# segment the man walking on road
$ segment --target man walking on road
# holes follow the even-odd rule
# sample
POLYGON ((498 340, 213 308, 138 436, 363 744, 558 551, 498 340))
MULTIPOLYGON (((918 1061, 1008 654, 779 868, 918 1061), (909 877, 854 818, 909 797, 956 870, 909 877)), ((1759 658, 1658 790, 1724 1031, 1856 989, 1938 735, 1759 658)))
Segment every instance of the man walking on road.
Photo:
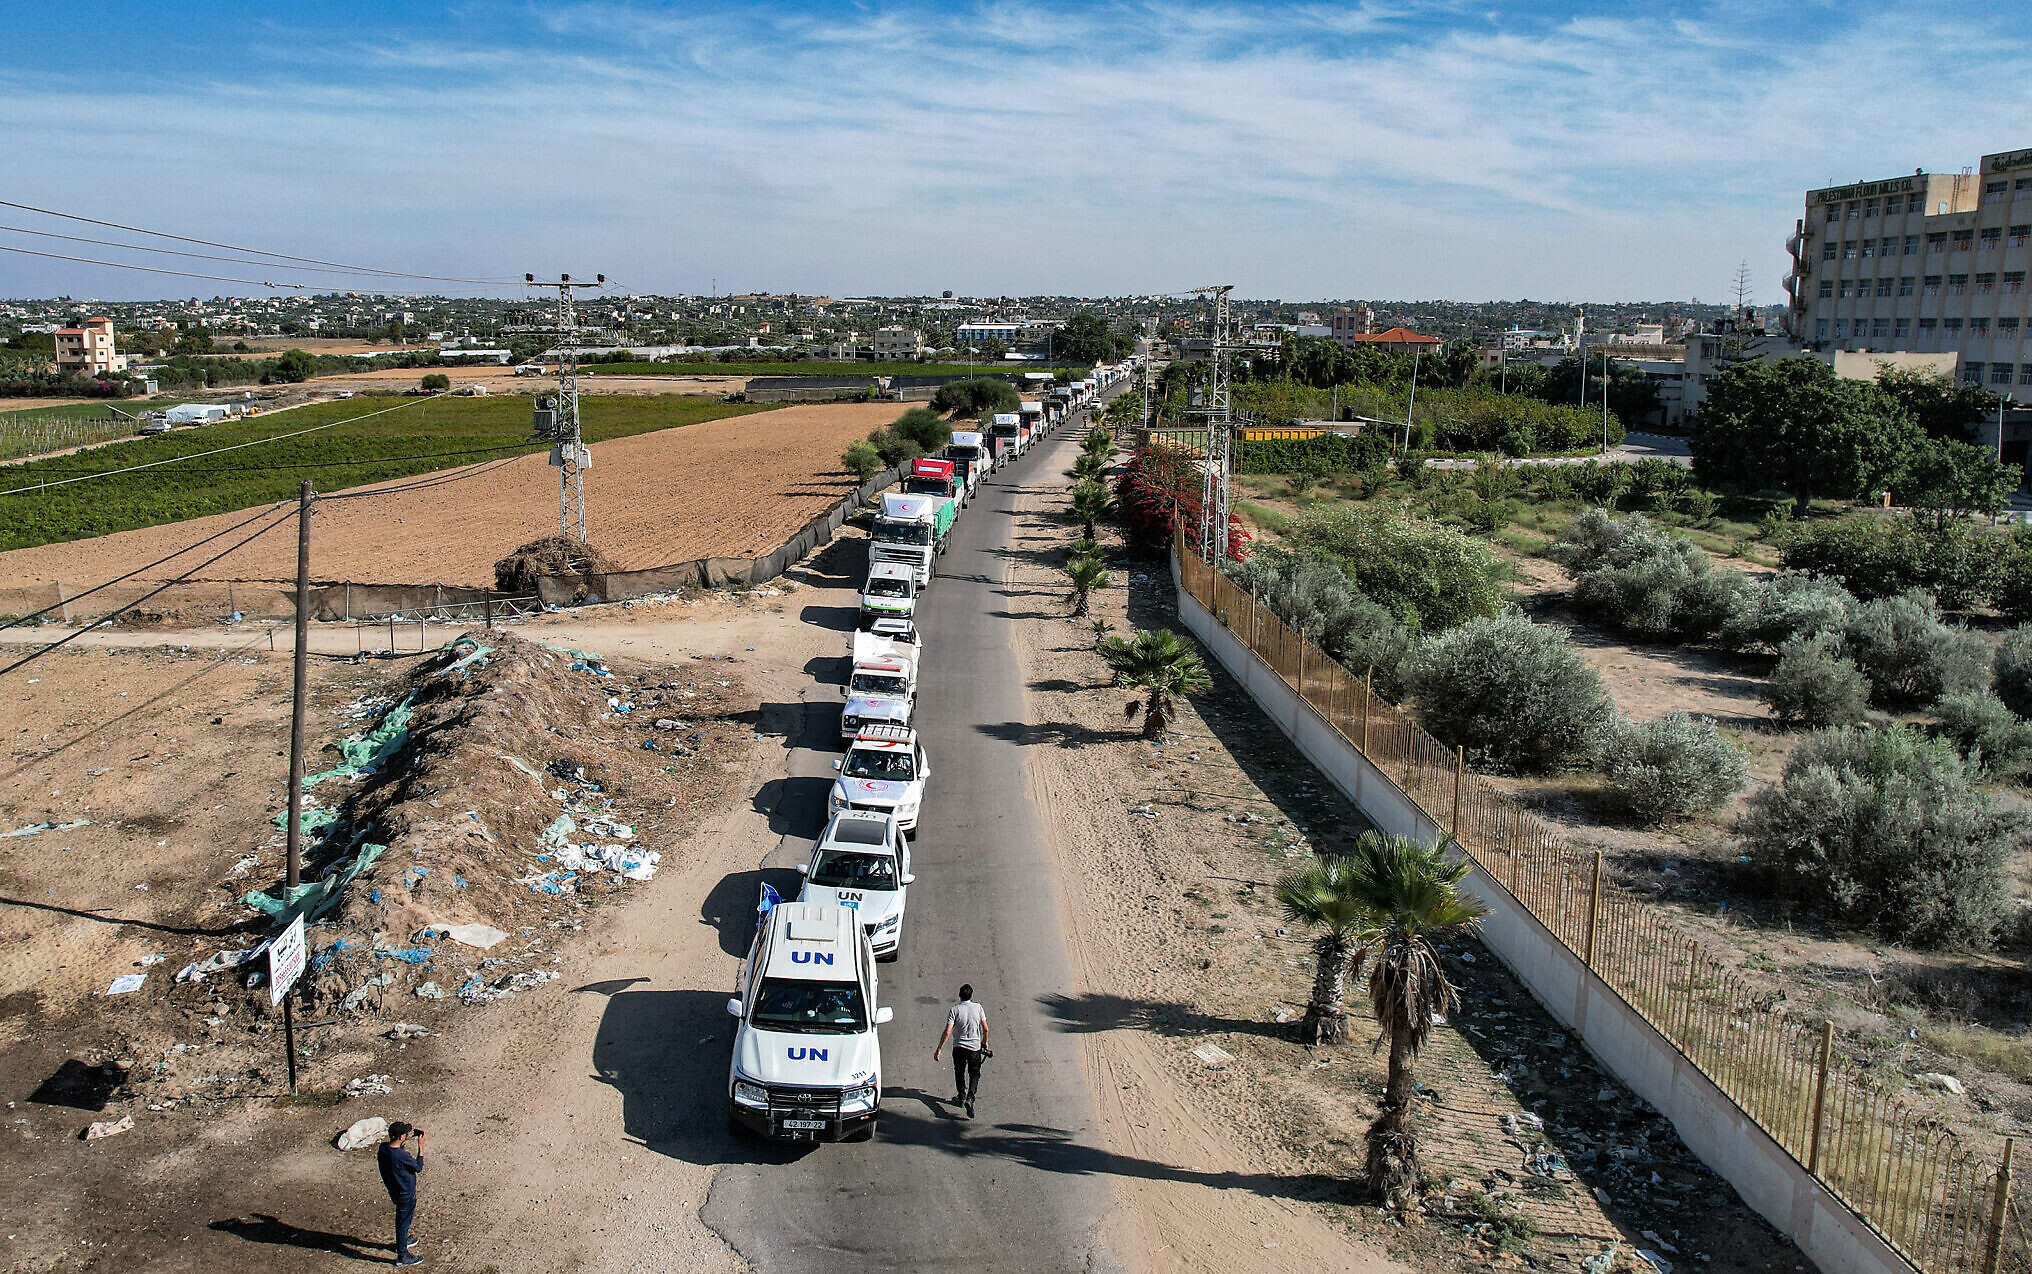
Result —
POLYGON ((421 1265, 422 1259, 410 1250, 409 1234, 416 1203, 416 1176, 422 1170, 425 1133, 405 1122, 397 1121, 389 1125, 388 1140, 378 1149, 378 1163, 381 1177, 395 1207, 396 1265, 421 1265), (415 1143, 414 1152, 405 1149, 405 1145, 413 1137, 415 1143))
POLYGON ((992 1055, 987 1051, 988 1027, 985 1009, 973 999, 973 988, 968 983, 959 989, 959 1001, 951 1009, 940 1041, 933 1051, 936 1061, 949 1041, 952 1045, 956 1092, 953 1104, 963 1104, 969 1118, 973 1117, 983 1060, 992 1055))

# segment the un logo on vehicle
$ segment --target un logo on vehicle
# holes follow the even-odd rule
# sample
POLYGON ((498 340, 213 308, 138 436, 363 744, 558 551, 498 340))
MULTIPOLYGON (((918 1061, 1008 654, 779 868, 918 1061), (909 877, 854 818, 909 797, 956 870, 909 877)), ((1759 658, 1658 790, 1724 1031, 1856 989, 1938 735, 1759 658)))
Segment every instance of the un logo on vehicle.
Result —
POLYGON ((787 1048, 787 1055, 790 1060, 810 1060, 823 1061, 828 1060, 828 1049, 824 1048, 799 1046, 787 1048))

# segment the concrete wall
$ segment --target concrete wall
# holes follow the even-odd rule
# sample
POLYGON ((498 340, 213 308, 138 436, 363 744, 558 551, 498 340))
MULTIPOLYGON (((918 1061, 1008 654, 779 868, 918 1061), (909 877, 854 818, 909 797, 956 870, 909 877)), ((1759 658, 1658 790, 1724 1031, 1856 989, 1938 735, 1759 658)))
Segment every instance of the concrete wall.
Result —
MULTIPOLYGON (((1911 1274, 1911 1266, 1818 1182, 1630 1006, 1613 992, 1499 884, 1478 870, 1468 877, 1467 888, 1491 908, 1482 925, 1482 941, 1528 988, 1536 999, 1616 1077, 1665 1116, 1691 1151, 1737 1190, 1745 1202, 1793 1240, 1824 1274, 1911 1274)), ((1344 739, 1274 671, 1188 593, 1175 587, 1181 620, 1311 762, 1381 830, 1431 843, 1441 838, 1441 829, 1380 770, 1344 739)))

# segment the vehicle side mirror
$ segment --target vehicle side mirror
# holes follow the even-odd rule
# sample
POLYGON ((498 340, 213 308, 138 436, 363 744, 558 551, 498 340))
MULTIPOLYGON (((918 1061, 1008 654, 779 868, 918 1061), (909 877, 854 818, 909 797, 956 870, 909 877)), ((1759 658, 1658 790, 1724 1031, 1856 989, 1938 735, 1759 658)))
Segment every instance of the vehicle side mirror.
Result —
POLYGON ((840 770, 842 767, 842 760, 836 759, 831 762, 833 770, 840 770))
POLYGON ((727 1010, 730 1015, 736 1018, 743 1017, 744 1006, 742 1000, 738 997, 728 999, 727 1010))
POLYGON ((808 875, 810 871, 810 867, 809 863, 798 863, 795 868, 798 874, 803 875, 808 875))
POLYGON ((906 872, 900 878, 902 884, 906 886, 913 884, 916 878, 914 874, 906 872))
POLYGON ((875 1024, 879 1026, 892 1022, 894 1015, 893 1008, 885 1006, 878 1008, 875 1017, 875 1024))

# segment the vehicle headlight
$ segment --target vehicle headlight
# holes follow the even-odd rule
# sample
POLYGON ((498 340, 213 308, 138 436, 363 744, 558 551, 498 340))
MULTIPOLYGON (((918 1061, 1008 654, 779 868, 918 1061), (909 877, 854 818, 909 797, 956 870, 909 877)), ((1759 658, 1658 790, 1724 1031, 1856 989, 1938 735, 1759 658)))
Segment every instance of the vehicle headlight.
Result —
POLYGON ((896 930, 900 924, 900 913, 888 917, 877 926, 878 932, 886 932, 896 930))
POLYGON ((743 1080, 736 1080, 733 1086, 733 1100, 739 1105, 767 1110, 769 1103, 768 1092, 764 1086, 743 1080))
POLYGON ((899 814, 906 817, 915 816, 919 811, 921 800, 907 800, 901 803, 898 809, 899 814))
POLYGON ((859 1113, 871 1110, 875 1107, 879 1090, 875 1084, 869 1084, 858 1088, 847 1090, 842 1094, 840 1108, 843 1114, 859 1113))

